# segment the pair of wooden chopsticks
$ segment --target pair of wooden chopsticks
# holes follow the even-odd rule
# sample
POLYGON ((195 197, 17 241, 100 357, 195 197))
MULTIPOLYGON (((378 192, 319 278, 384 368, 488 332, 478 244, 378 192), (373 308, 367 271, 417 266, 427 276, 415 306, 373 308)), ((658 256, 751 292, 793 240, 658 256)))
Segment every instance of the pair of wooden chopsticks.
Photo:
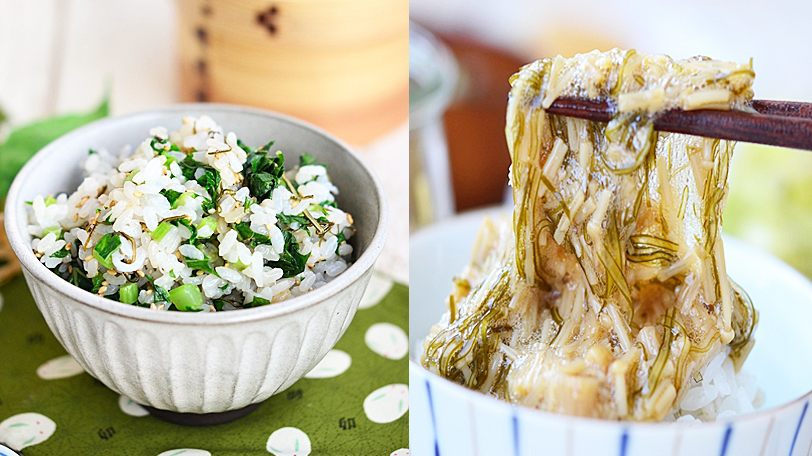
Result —
MULTIPOLYGON (((784 101, 753 100, 751 106, 757 113, 738 111, 706 110, 685 111, 680 109, 669 110, 656 116, 654 120, 655 130, 677 133, 801 149, 812 150, 812 103, 804 103, 784 101)), ((568 97, 558 97, 546 111, 550 113, 602 122, 608 122, 616 112, 616 107, 609 100, 597 100, 568 97)))

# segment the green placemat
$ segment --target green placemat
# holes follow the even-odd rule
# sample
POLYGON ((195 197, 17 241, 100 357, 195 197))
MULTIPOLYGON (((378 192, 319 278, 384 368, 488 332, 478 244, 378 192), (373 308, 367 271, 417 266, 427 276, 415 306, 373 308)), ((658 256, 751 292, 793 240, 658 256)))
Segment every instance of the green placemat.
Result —
MULTIPOLYGON (((249 415, 230 423, 203 428, 174 425, 144 414, 144 409, 120 396, 78 368, 49 330, 20 275, 0 289, 5 301, 0 309, 0 441, 13 449, 26 445, 20 452, 26 456, 49 455, 160 455, 164 456, 247 455, 408 455, 408 378, 406 330, 408 326, 408 288, 376 273, 351 325, 328 357, 307 376, 320 375, 324 378, 303 378, 285 391, 270 398, 249 415), (50 420, 56 425, 52 432, 50 420)), ((0 446, 0 455, 9 453, 0 446)))

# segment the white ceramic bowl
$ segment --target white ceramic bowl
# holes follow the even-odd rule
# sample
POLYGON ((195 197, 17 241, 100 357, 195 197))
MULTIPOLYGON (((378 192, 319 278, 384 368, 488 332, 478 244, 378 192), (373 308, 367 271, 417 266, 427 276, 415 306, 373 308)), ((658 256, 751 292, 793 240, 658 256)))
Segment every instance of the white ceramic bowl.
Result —
POLYGON ((727 266, 730 276, 748 292, 760 314, 755 346, 744 366, 757 377, 757 383, 766 395, 766 404, 758 411, 722 423, 685 424, 616 422, 559 415, 511 405, 464 387, 428 372, 416 362, 423 339, 444 310, 444 298, 451 288, 451 279, 468 260, 475 233, 484 213, 478 211, 413 234, 410 244, 410 451, 415 456, 483 455, 612 456, 715 456, 808 455, 812 444, 812 411, 808 410, 812 394, 812 364, 809 353, 812 344, 812 284, 797 272, 770 255, 733 239, 725 238, 727 266))
POLYGON ((5 209, 5 222, 10 244, 19 258, 31 293, 54 335, 86 371, 112 389, 140 403, 164 410, 188 413, 212 413, 240 409, 286 389, 318 363, 337 342, 351 322, 369 280, 373 265, 383 247, 389 224, 387 200, 378 178, 346 144, 321 130, 291 117, 260 110, 217 104, 187 104, 96 122, 58 139, 36 154, 17 175, 9 192, 5 209), (275 139, 275 146, 293 161, 302 153, 310 153, 329 166, 332 181, 339 187, 338 205, 353 215, 357 231, 351 242, 354 246, 353 265, 326 286, 289 300, 262 307, 225 312, 199 314, 179 312, 164 312, 113 302, 67 283, 45 267, 33 254, 26 229, 28 209, 24 202, 37 196, 74 191, 82 181, 78 163, 90 148, 117 151, 127 145, 138 146, 154 125, 166 126, 170 131, 180 127, 182 116, 209 115, 227 131, 234 131, 247 145, 258 146, 275 139))

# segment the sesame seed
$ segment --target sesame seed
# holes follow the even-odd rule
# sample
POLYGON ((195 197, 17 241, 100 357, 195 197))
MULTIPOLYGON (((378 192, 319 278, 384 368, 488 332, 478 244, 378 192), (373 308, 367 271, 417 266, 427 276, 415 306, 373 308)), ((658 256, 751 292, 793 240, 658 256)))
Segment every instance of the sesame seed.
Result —
POLYGON ((74 223, 78 221, 79 215, 77 212, 73 217, 73 221, 74 223))
POLYGON ((143 270, 140 269, 136 271, 136 274, 140 277, 145 277, 145 272, 144 274, 143 270))
POLYGON ((109 285, 109 282, 105 280, 103 282, 102 280, 102 285, 105 286, 109 285))
POLYGON ((84 258, 84 261, 87 262, 91 261, 93 259, 93 255, 91 254, 84 258))
POLYGON ((200 270, 199 269, 196 273, 197 276, 202 276, 204 273, 204 271, 200 270))
POLYGON ((156 306, 153 301, 153 303, 150 303, 150 309, 157 310, 157 306, 156 306))
POLYGON ((143 193, 139 191, 135 191, 134 193, 133 191, 133 196, 137 198, 139 198, 143 196, 143 193))
POLYGON ((211 312, 216 312, 216 308, 214 306, 210 305, 209 306, 211 310, 211 312))
POLYGON ((153 290, 151 289, 149 290, 148 291, 147 289, 146 294, 149 295, 153 293, 153 290))
POLYGON ((68 267, 68 273, 72 273, 73 268, 72 265, 69 264, 68 267))
POLYGON ((65 250, 70 251, 71 247, 71 244, 66 244, 64 248, 65 250))
POLYGON ((107 290, 108 289, 107 286, 103 286, 98 290, 98 294, 103 295, 107 290))

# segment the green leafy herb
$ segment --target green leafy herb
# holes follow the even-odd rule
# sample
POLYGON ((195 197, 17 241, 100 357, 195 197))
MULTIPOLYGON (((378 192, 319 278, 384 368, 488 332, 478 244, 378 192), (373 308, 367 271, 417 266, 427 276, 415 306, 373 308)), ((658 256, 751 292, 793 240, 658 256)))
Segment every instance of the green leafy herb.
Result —
POLYGON ((175 205, 174 204, 182 194, 182 193, 174 190, 168 189, 164 189, 160 191, 161 196, 162 195, 167 199, 171 206, 175 205))
POLYGON ((166 289, 157 285, 154 285, 154 302, 169 302, 169 294, 166 289))
POLYGON ((95 294, 96 292, 97 294, 99 290, 102 286, 102 282, 104 281, 104 275, 100 272, 98 272, 92 279, 92 285, 91 292, 95 294))
POLYGON ((112 257, 112 253, 120 247, 121 241, 117 233, 108 233, 101 238, 95 246, 92 254, 94 258, 98 260, 99 263, 109 269, 113 269, 112 257))
POLYGON ((315 157, 309 154, 305 153, 303 153, 300 157, 299 162, 299 166, 301 167, 309 165, 315 165, 317 161, 315 157))
POLYGON ((67 256, 70 252, 71 251, 64 249, 66 248, 62 248, 50 255, 50 257, 55 258, 63 258, 67 256))
POLYGON ((14 177, 29 158, 52 141, 68 132, 93 121, 107 116, 109 112, 109 99, 106 95, 100 105, 93 111, 83 114, 73 114, 54 117, 29 124, 12 131, 5 142, 0 147, 0 199, 4 198, 14 177))
POLYGON ((290 226, 294 223, 298 223, 299 227, 306 227, 309 223, 306 217, 302 215, 286 215, 281 213, 277 215, 277 220, 287 226, 290 226))
POLYGON ((336 236, 337 240, 336 255, 339 255, 339 249, 342 243, 346 242, 346 238, 344 234, 344 230, 340 231, 338 235, 336 236))
POLYGON ((269 237, 255 232, 250 229, 250 224, 246 222, 240 222, 233 225, 233 228, 237 231, 239 239, 249 243, 252 248, 260 244, 271 244, 271 241, 269 237))
POLYGON ((214 204, 211 200, 207 198, 203 198, 203 201, 201 205, 202 210, 206 213, 212 213, 210 212, 216 210, 216 206, 214 204))
POLYGON ((247 308, 257 307, 270 304, 270 301, 264 298, 258 296, 254 296, 253 300, 249 303, 245 303, 242 307, 247 308))
POLYGON ((284 237, 285 243, 284 251, 280 256, 279 260, 267 262, 271 268, 280 268, 283 272, 283 278, 292 277, 300 273, 305 269, 307 260, 310 255, 299 253, 299 246, 291 231, 283 230, 282 232, 284 237))
POLYGON ((212 201, 217 200, 221 180, 220 175, 214 168, 194 160, 191 155, 178 163, 186 180, 196 180, 202 187, 206 189, 210 196, 212 201), (195 179, 196 170, 201 168, 205 171, 199 178, 195 179))
POLYGON ((212 274, 218 277, 220 276, 211 265, 208 259, 196 260, 188 258, 184 258, 186 265, 190 268, 194 270, 201 270, 207 273, 212 274))
POLYGON ((186 218, 178 219, 177 218, 176 222, 184 226, 190 230, 191 234, 189 241, 189 243, 194 243, 197 238, 197 227, 193 224, 186 218))
POLYGON ((246 185, 248 186, 251 195, 258 200, 262 200, 270 197, 273 189, 280 185, 281 178, 284 173, 284 156, 278 151, 275 158, 268 158, 268 152, 273 143, 273 141, 254 151, 248 153, 244 172, 246 185))
POLYGON ((223 307, 226 303, 226 301, 219 299, 214 299, 212 302, 212 303, 217 311, 222 311, 223 309, 223 307))

